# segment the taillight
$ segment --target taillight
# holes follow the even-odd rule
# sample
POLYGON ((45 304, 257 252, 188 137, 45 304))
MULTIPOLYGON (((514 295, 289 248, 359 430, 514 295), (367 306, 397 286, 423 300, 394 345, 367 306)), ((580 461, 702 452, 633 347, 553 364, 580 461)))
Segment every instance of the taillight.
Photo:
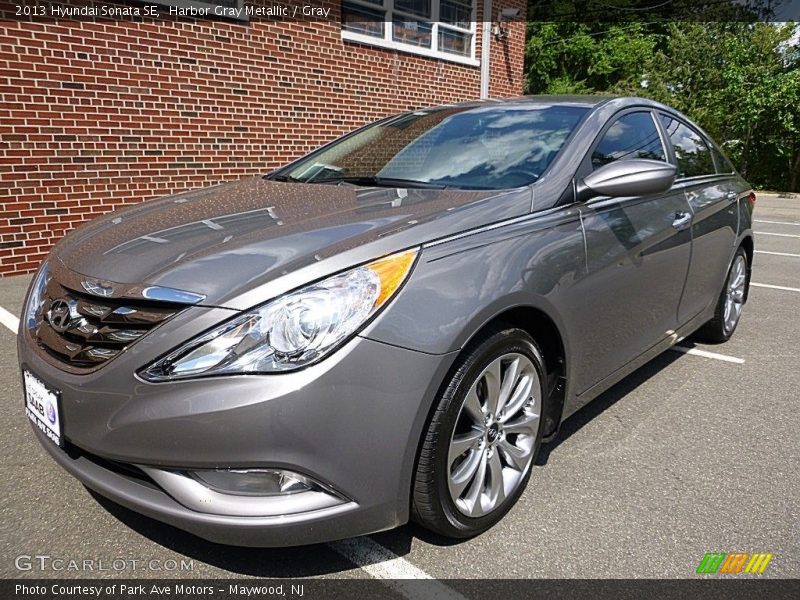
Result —
POLYGON ((757 199, 755 192, 751 191, 748 196, 748 201, 751 207, 754 207, 755 204, 757 199))

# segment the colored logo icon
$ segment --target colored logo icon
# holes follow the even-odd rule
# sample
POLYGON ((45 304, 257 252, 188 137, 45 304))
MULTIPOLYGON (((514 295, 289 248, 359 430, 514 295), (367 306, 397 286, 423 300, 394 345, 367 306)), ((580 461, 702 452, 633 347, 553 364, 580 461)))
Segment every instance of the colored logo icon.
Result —
POLYGON ((706 553, 697 568, 695 573, 702 574, 737 574, 741 573, 752 574, 763 574, 773 557, 773 553, 754 553, 738 552, 732 553, 719 552, 715 553, 706 553))
POLYGON ((51 424, 55 424, 56 420, 56 412, 54 406, 50 403, 48 403, 46 411, 47 413, 47 417, 51 424))

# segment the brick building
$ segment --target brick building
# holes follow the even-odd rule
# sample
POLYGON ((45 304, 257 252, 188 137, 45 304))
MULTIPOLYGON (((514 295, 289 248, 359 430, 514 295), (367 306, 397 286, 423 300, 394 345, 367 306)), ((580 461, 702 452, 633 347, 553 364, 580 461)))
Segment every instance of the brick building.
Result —
MULTIPOLYGON (((330 16, 320 20, 218 19, 61 20, 17 17, 12 6, 1 4, 0 39, 0 276, 31 272, 58 238, 84 221, 125 204, 270 170, 345 132, 384 115, 423 106, 484 97, 516 96, 522 93, 525 0, 348 0, 334 2, 330 16)), ((185 5, 184 0, 159 0, 165 13, 168 5, 185 5)), ((219 5, 241 7, 241 0, 218 0, 219 5)), ((119 6, 137 7, 134 1, 119 6)))

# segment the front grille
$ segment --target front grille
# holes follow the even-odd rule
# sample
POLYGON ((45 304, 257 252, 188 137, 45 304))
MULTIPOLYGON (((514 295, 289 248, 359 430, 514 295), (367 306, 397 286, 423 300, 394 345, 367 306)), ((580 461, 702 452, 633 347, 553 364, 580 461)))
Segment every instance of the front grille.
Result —
POLYGON ((72 368, 83 369, 95 368, 117 356, 128 346, 184 308, 179 304, 120 298, 100 298, 68 288, 52 277, 46 287, 38 324, 33 333, 40 348, 58 361, 72 368))

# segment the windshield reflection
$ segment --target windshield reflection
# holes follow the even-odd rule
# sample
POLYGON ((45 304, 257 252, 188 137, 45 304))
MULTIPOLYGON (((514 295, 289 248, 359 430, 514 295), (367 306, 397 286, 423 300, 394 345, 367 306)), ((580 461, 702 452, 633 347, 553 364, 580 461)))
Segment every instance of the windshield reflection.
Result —
POLYGON ((408 186, 436 185, 464 189, 507 189, 531 184, 544 172, 577 124, 588 111, 586 107, 563 104, 516 104, 512 106, 495 105, 479 107, 450 106, 410 113, 374 125, 346 138, 296 164, 275 177, 311 183, 345 183, 380 186, 383 180, 407 182, 408 186))

